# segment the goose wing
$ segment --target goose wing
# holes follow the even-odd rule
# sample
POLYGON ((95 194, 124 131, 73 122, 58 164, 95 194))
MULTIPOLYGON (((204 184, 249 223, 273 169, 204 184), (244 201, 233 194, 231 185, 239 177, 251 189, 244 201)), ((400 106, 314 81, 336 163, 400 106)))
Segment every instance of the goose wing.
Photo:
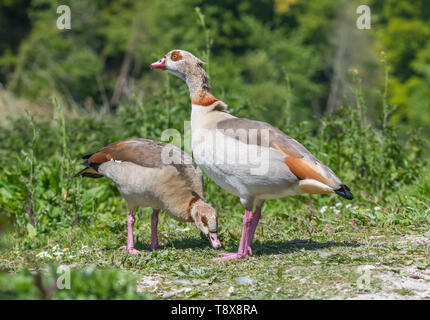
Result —
POLYGON ((284 162, 295 176, 301 180, 310 179, 315 180, 329 187, 335 192, 341 190, 346 195, 338 194, 347 198, 351 196, 348 187, 342 184, 340 180, 333 171, 319 160, 301 144, 278 129, 265 122, 257 121, 241 118, 233 118, 218 122, 216 128, 219 130, 223 130, 223 134, 228 135, 237 139, 242 138, 244 133, 248 134, 246 143, 266 146, 280 153, 285 157, 284 162), (237 130, 242 130, 239 135, 237 130))

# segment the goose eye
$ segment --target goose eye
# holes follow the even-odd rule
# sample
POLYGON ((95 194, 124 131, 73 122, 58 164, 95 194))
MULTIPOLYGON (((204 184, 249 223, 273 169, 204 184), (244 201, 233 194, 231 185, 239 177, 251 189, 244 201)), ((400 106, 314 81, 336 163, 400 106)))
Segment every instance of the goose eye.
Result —
POLYGON ((175 61, 178 59, 178 55, 176 54, 172 54, 171 59, 175 61))

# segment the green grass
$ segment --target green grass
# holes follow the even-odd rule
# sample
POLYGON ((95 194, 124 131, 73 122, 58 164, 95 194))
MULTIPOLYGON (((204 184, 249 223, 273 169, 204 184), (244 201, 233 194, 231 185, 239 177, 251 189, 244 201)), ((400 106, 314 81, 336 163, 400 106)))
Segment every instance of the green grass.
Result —
MULTIPOLYGON (((359 208, 344 208, 348 202, 326 196, 331 205, 324 213, 320 213, 320 208, 309 206, 314 197, 301 197, 302 208, 288 209, 288 199, 272 201, 264 208, 262 221, 257 229, 253 256, 243 260, 224 262, 211 261, 221 252, 236 250, 240 236, 242 210, 236 205, 231 211, 225 210, 220 218, 222 250, 209 249, 207 240, 201 238, 195 226, 174 221, 165 215, 160 217, 160 250, 156 252, 147 251, 146 247, 150 241, 150 211, 145 209, 139 212, 135 230, 137 241, 137 248, 143 250, 137 256, 131 256, 119 249, 126 241, 125 210, 120 210, 111 218, 118 223, 108 226, 102 217, 85 227, 71 227, 55 231, 48 235, 35 235, 32 240, 27 236, 18 238, 12 233, 7 233, 3 240, 4 249, 0 253, 0 268, 19 277, 26 268, 39 269, 50 263, 69 265, 78 270, 90 266, 103 270, 115 269, 125 271, 137 280, 137 286, 152 299, 162 299, 176 291, 175 299, 321 299, 353 297, 365 293, 376 293, 386 288, 385 284, 375 277, 365 289, 357 283, 363 273, 359 268, 368 264, 375 268, 372 273, 382 272, 386 269, 405 268, 412 265, 423 272, 430 268, 429 216, 428 208, 417 206, 412 213, 408 207, 382 207, 375 211, 372 203, 362 203, 359 208), (70 250, 59 260, 36 257, 42 251, 51 252, 54 245, 70 250), (413 241, 422 237, 428 242, 420 245, 413 241), (233 292, 228 291, 233 286, 233 292)), ((414 295, 414 290, 391 288, 393 294, 414 295)), ((410 187, 410 194, 399 196, 409 200, 419 198, 420 194, 413 194, 416 188, 410 187)), ((73 292, 74 280, 72 275, 70 292, 73 292)), ((81 297, 99 297, 89 293, 81 297)), ((121 298, 120 294, 109 298, 121 298)), ((122 203, 119 208, 125 209, 122 203)))

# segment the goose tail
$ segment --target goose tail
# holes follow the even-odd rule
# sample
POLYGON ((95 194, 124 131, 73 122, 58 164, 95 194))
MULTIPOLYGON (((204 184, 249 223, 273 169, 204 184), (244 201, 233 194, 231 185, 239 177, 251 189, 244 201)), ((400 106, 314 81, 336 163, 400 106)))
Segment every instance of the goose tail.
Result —
POLYGON ((335 193, 344 198, 348 200, 352 200, 354 197, 350 190, 346 185, 342 184, 341 184, 340 188, 336 190, 334 190, 335 193))
POLYGON ((86 167, 74 175, 74 177, 83 176, 83 177, 96 178, 100 178, 104 176, 102 175, 93 168, 89 166, 88 162, 87 161, 81 164, 85 166, 87 166, 86 167))

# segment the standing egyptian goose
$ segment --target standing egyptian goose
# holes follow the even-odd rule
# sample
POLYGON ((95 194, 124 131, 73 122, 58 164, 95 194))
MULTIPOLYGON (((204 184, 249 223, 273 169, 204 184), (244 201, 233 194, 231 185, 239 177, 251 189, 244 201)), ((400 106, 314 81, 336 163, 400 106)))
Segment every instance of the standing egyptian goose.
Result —
POLYGON ((238 251, 226 254, 216 260, 225 260, 241 258, 252 254, 251 247, 255 231, 261 215, 261 209, 265 200, 300 194, 318 194, 335 193, 349 200, 353 199, 351 192, 330 169, 309 152, 303 145, 267 123, 234 117, 227 112, 227 105, 212 94, 203 66, 203 62, 187 51, 181 50, 172 50, 160 60, 152 64, 151 68, 166 70, 184 80, 188 85, 192 107, 191 119, 192 137, 192 146, 194 158, 203 171, 222 188, 239 197, 245 208, 242 234, 238 251))
POLYGON ((203 186, 202 173, 189 155, 173 145, 151 140, 134 138, 129 140, 115 142, 103 148, 98 152, 82 157, 87 160, 83 164, 86 168, 75 175, 94 178, 107 177, 115 183, 120 193, 127 201, 129 212, 127 217, 128 237, 126 249, 131 255, 140 252, 134 248, 133 229, 135 220, 133 212, 137 206, 153 207, 151 222, 151 243, 149 247, 152 251, 158 249, 158 238, 157 231, 158 217, 160 210, 164 210, 169 216, 179 221, 188 222, 194 221, 198 228, 207 236, 212 247, 218 249, 221 245, 217 235, 217 215, 214 209, 203 200, 203 186))

